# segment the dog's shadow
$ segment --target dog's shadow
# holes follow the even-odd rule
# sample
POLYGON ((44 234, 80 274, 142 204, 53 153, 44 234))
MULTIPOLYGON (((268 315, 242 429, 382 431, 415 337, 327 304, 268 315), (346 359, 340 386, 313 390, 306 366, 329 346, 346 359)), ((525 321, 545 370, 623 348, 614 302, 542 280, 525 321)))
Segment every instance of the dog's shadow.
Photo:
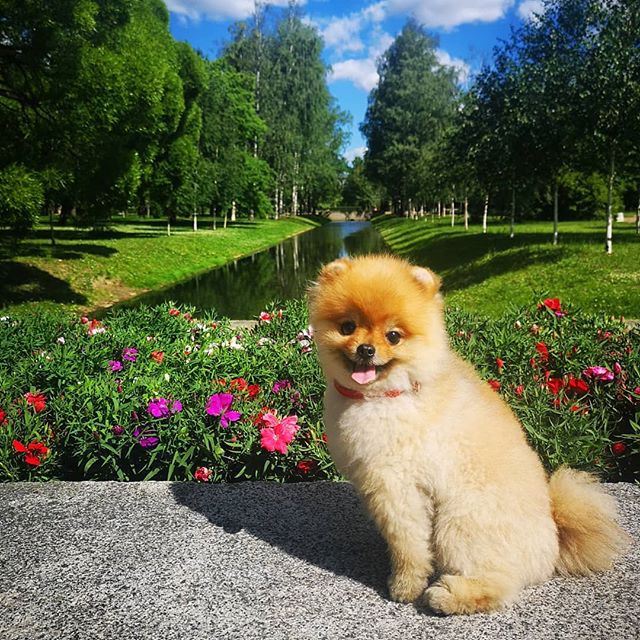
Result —
POLYGON ((243 530, 290 555, 339 575, 353 579, 373 589, 383 597, 387 597, 386 581, 389 570, 386 545, 373 524, 366 515, 352 486, 346 483, 321 482, 280 485, 260 482, 217 485, 203 485, 191 483, 175 483, 170 486, 177 503, 207 517, 210 522, 230 535, 243 530))

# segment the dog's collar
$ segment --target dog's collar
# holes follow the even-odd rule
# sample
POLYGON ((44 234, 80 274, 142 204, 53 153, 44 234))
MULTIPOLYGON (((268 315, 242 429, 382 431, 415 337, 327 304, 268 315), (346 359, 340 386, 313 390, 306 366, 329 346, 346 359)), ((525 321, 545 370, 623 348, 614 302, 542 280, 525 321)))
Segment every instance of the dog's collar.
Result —
MULTIPOLYGON (((376 394, 377 393, 366 394, 356 390, 345 387, 336 380, 334 380, 334 388, 344 397, 354 400, 361 400, 371 398, 384 398, 382 397, 393 398, 398 397, 404 394, 405 390, 389 390, 376 394)), ((415 381, 412 385, 412 392, 418 392, 420 388, 420 384, 415 381)))

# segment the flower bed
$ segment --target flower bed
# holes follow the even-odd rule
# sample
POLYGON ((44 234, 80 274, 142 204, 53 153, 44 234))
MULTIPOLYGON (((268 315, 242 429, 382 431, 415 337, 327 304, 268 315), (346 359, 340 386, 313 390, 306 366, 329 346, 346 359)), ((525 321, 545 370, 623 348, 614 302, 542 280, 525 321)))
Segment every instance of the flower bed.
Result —
MULTIPOLYGON (((293 301, 262 313, 254 330, 235 330, 228 321, 214 316, 192 317, 192 312, 164 306, 118 311, 101 321, 52 315, 0 318, 0 480, 88 479, 233 481, 246 480, 296 481, 339 478, 325 446, 322 422, 323 384, 302 301, 293 301)), ((607 480, 638 479, 640 451, 640 335, 618 320, 581 313, 556 299, 547 299, 527 308, 515 309, 496 322, 451 309, 446 316, 453 346, 475 365, 495 391, 503 395, 520 417, 532 442, 550 469, 566 462, 574 467, 598 470, 607 480)))

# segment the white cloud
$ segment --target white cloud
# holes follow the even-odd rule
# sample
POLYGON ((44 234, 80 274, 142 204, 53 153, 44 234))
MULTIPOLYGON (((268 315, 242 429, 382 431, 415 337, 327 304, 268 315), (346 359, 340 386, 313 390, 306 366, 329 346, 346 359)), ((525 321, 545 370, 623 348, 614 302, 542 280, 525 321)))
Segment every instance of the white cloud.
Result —
POLYGON ((366 152, 367 148, 365 145, 360 147, 356 147, 348 149, 343 155, 350 165, 356 157, 362 158, 366 152))
POLYGON ((375 59, 370 58, 352 59, 346 60, 333 64, 328 78, 329 82, 334 82, 340 80, 347 80, 352 82, 355 86, 368 92, 375 87, 378 81, 378 76, 375 59))
POLYGON ((527 19, 532 18, 534 14, 538 14, 542 13, 543 9, 543 4, 542 0, 524 0, 518 7, 518 15, 523 19, 527 19))
POLYGON ((463 84, 468 80, 471 70, 469 65, 460 58, 452 58, 450 54, 442 49, 439 49, 435 51, 438 61, 441 65, 453 67, 456 70, 459 82, 463 84))
POLYGON ((383 0, 363 10, 374 13, 379 21, 391 15, 410 15, 426 27, 450 29, 462 24, 477 22, 491 22, 503 17, 508 9, 515 4, 515 0, 383 0))
MULTIPOLYGON (((236 19, 241 19, 246 18, 253 14, 255 9, 255 5, 254 0, 165 0, 168 9, 172 12, 193 20, 197 20, 205 18, 213 20, 236 19)), ((288 5, 288 0, 262 0, 263 4, 283 7, 288 5)))
POLYGON ((359 34, 365 24, 361 14, 351 14, 350 16, 338 18, 331 18, 324 28, 319 29, 321 34, 327 47, 334 48, 338 55, 344 52, 351 51, 359 51, 364 49, 364 44, 361 39, 359 34))

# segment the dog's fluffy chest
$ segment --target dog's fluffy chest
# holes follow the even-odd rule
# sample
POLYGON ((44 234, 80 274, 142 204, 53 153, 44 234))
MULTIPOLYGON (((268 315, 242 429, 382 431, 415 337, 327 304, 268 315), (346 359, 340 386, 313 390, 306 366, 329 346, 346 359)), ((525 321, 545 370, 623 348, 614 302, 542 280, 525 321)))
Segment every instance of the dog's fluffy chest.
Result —
POLYGON ((438 438, 427 436, 429 418, 422 404, 414 394, 393 398, 379 398, 355 401, 340 397, 329 389, 325 403, 325 424, 328 437, 328 444, 333 458, 341 472, 348 477, 353 476, 359 466, 383 468, 389 466, 399 466, 414 474, 430 459, 438 455, 438 438))

